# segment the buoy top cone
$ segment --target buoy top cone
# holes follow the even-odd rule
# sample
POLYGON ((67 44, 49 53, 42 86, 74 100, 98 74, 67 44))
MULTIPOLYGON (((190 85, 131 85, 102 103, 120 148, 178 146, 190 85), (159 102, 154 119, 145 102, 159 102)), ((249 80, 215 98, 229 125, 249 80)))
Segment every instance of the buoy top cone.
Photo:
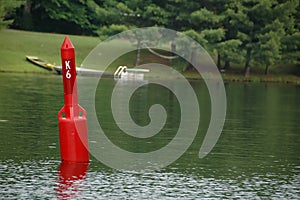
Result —
POLYGON ((73 45, 68 36, 66 36, 61 47, 61 52, 64 56, 64 59, 69 59, 73 57, 74 57, 74 50, 75 52, 74 48, 75 49, 73 45))
POLYGON ((62 69, 63 80, 64 86, 64 91, 65 95, 68 94, 74 94, 73 98, 72 100, 70 95, 70 97, 65 97, 65 104, 70 104, 74 99, 76 103, 77 101, 77 96, 76 77, 76 73, 75 54, 75 49, 73 45, 68 36, 66 36, 63 43, 61 47, 62 69))

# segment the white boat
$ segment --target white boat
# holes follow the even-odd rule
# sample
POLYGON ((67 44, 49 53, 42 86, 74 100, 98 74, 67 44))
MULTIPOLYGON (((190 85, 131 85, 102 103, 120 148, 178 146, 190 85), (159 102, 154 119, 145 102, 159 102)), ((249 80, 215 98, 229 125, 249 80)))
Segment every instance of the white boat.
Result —
POLYGON ((144 80, 144 74, 150 72, 150 70, 149 69, 133 68, 127 68, 127 66, 119 66, 115 72, 114 75, 114 79, 117 80, 136 80, 140 81, 144 80))

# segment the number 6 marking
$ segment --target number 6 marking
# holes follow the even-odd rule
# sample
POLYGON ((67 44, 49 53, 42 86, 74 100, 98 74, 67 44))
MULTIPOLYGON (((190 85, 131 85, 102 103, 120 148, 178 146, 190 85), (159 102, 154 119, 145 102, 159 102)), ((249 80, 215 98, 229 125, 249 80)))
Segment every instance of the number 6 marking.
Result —
POLYGON ((69 79, 71 78, 71 75, 68 69, 66 73, 66 78, 69 79))

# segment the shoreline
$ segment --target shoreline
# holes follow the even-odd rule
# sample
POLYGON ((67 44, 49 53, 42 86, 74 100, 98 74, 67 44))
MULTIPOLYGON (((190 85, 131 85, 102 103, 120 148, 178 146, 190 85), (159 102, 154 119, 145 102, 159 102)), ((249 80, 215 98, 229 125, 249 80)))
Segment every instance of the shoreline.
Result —
MULTIPOLYGON (((42 75, 50 74, 55 75, 55 73, 47 71, 41 68, 35 66, 31 63, 26 61, 25 55, 34 55, 41 58, 46 61, 53 64, 61 62, 59 50, 62 42, 65 36, 64 34, 44 33, 8 29, 0 30, 0 40, 4 48, 0 49, 0 73, 37 74, 44 74, 42 75)), ((299 65, 294 65, 287 64, 283 65, 274 66, 268 75, 263 75, 263 69, 256 66, 247 78, 242 75, 243 68, 239 66, 232 66, 232 70, 221 73, 223 81, 226 82, 256 83, 260 82, 288 84, 300 85, 299 65)), ((77 63, 81 63, 86 57, 95 47, 101 41, 99 38, 95 37, 69 35, 76 49, 76 59, 77 63)), ((113 63, 114 66, 119 66, 125 63, 129 66, 134 65, 135 60, 134 55, 126 55, 128 56, 123 56, 113 63)), ((195 71, 189 71, 180 73, 189 80, 200 80, 203 78, 195 71)), ((152 62, 161 63, 159 58, 154 58, 153 56, 150 58, 144 58, 143 63, 147 63, 152 62)))
MULTIPOLYGON (((222 78, 223 82, 242 83, 272 83, 283 84, 296 85, 300 85, 300 77, 295 75, 251 75, 247 78, 242 75, 230 73, 221 73, 222 78)), ((56 75, 60 76, 60 75, 50 71, 51 72, 38 71, 32 70, 34 71, 18 71, 0 70, 0 74, 27 74, 48 75, 52 75, 50 76, 56 75)), ((200 74, 187 72, 188 73, 183 73, 186 79, 193 81, 194 80, 204 80, 198 75, 200 74)))
POLYGON ((249 77, 245 77, 242 75, 234 75, 228 74, 230 75, 222 75, 223 81, 234 82, 239 82, 258 83, 272 83, 289 84, 300 85, 300 77, 293 75, 264 75, 266 76, 258 75, 253 75, 249 77))
MULTIPOLYGON (((248 77, 244 77, 243 75, 234 73, 220 73, 224 82, 228 82, 247 83, 272 83, 287 84, 300 85, 300 76, 286 74, 284 75, 277 75, 273 74, 265 75, 257 74, 253 74, 248 77)), ((200 77, 199 79, 199 74, 195 75, 195 73, 187 72, 188 73, 183 73, 186 78, 190 80, 198 80, 202 78, 200 77)))

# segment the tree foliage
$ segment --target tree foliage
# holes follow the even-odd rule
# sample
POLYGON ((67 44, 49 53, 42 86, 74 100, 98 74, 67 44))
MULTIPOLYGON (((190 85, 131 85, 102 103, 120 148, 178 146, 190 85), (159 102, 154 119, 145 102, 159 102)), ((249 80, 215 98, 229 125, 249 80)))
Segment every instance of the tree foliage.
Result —
POLYGON ((12 23, 13 21, 12 16, 14 13, 16 8, 19 7, 25 3, 25 0, 9 0, 11 1, 5 0, 0 0, 0 28, 2 28, 6 27, 12 23))
POLYGON ((1 25, 5 24, 7 19, 14 19, 11 27, 30 30, 65 33, 92 35, 98 35, 103 39, 111 35, 136 27, 160 26, 183 32, 197 41, 213 55, 217 58, 217 64, 219 68, 229 69, 232 63, 245 66, 244 75, 249 76, 251 66, 261 65, 266 67, 265 73, 269 73, 269 67, 280 62, 299 64, 299 28, 300 8, 298 0, 210 0, 203 1, 177 0, 146 0, 142 1, 136 0, 16 0, 9 1, 1 0, 0 9, 1 25))

